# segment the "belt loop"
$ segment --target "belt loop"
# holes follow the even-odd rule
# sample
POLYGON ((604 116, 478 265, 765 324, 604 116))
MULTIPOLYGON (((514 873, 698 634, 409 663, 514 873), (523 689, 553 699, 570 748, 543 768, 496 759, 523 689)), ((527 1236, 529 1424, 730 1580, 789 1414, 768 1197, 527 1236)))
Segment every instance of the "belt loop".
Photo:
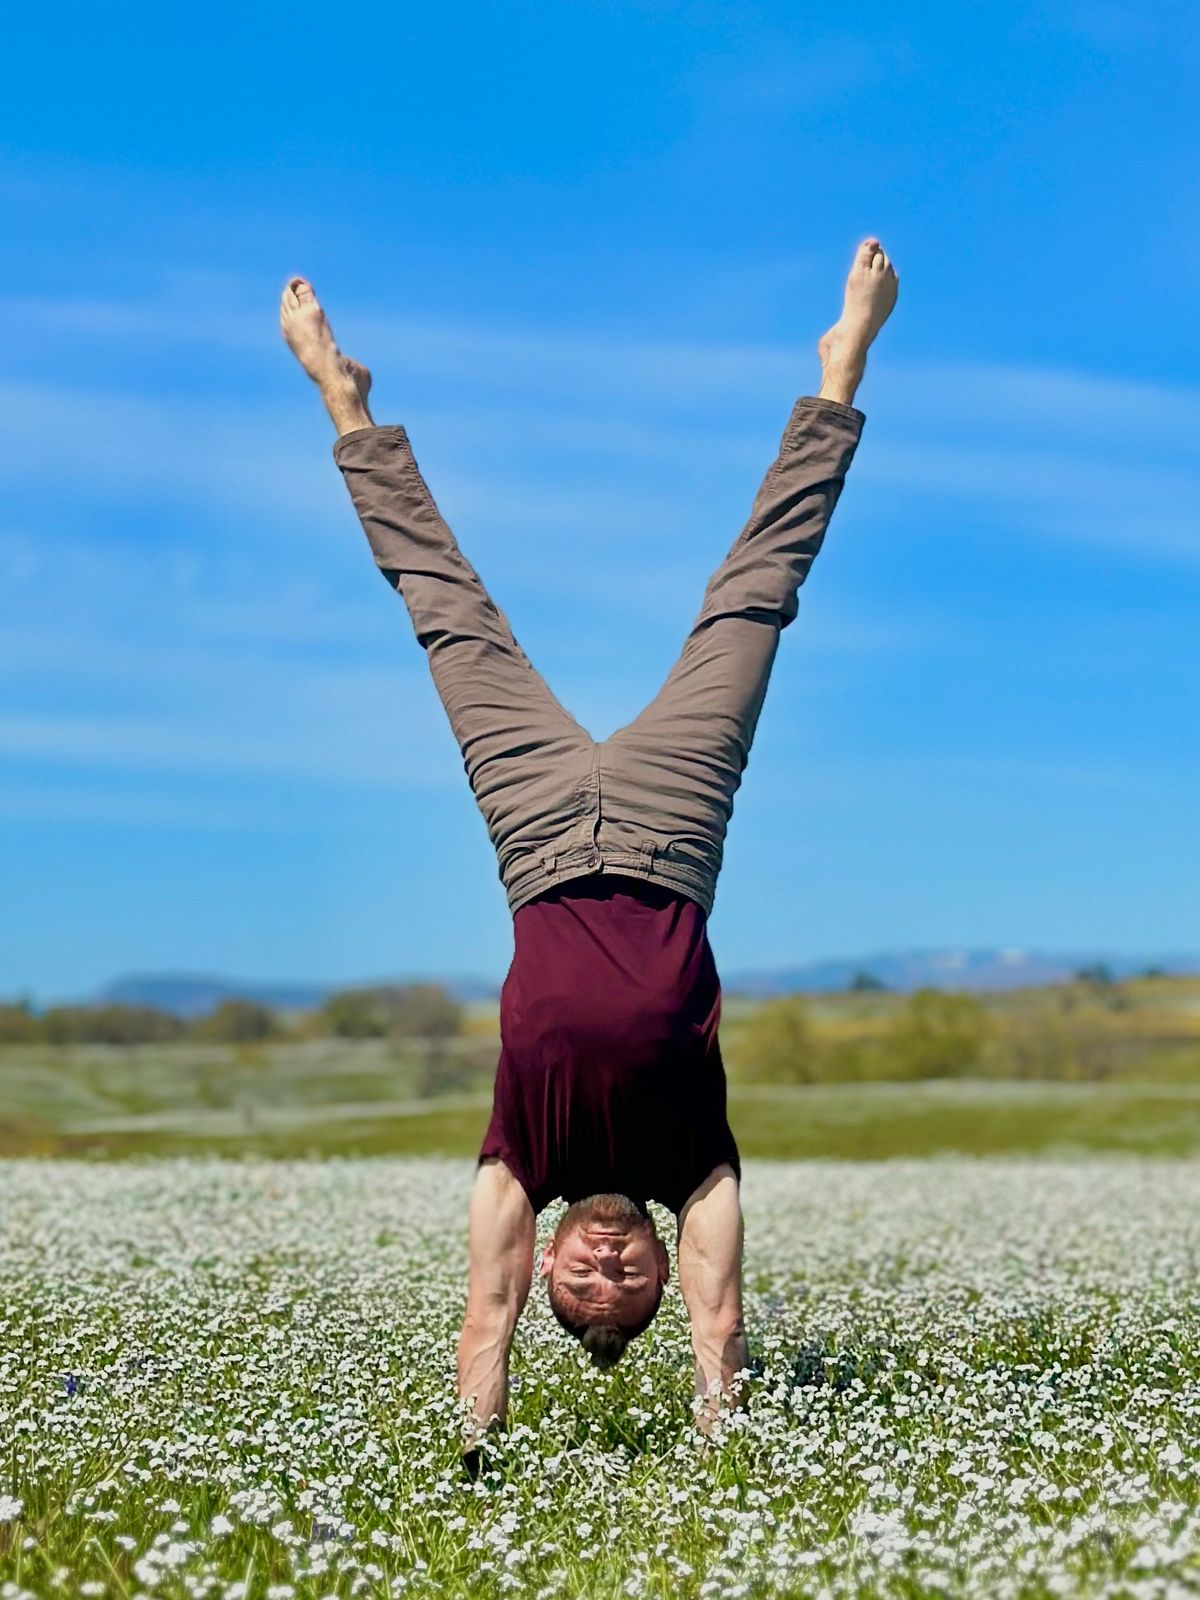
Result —
POLYGON ((557 861, 557 851, 553 848, 543 852, 542 859, 543 867, 547 874, 551 875, 555 874, 557 861))

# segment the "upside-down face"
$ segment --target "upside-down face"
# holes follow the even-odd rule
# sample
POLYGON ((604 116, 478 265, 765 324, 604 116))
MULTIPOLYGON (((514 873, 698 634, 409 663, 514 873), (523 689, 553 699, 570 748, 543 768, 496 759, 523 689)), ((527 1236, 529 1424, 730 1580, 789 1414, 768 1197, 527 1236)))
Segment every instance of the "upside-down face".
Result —
POLYGON ((651 1219, 625 1196, 601 1193, 569 1206, 542 1258, 540 1273, 547 1278, 550 1297, 559 1319, 578 1331, 599 1324, 614 1327, 630 1337, 644 1329, 656 1313, 669 1273, 668 1257, 651 1219))

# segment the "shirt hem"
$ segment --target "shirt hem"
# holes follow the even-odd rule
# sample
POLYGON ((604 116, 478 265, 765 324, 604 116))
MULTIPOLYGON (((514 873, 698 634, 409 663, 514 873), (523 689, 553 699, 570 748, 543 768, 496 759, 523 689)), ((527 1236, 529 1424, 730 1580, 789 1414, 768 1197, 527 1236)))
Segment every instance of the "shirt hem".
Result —
MULTIPOLYGON (((671 888, 695 902, 704 914, 706 921, 711 915, 715 897, 715 886, 702 874, 691 869, 685 864, 656 857, 649 870, 627 871, 618 863, 612 862, 610 875, 633 876, 671 888)), ((602 875, 607 868, 582 866, 578 870, 567 869, 551 872, 539 867, 505 888, 510 911, 513 916, 526 904, 551 888, 585 877, 602 875)))

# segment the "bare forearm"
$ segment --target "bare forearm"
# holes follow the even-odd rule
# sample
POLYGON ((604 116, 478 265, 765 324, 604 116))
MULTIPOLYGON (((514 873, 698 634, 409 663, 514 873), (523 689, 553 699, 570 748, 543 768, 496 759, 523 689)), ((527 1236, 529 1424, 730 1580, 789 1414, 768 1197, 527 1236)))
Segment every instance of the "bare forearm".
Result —
POLYGON ((534 1214, 526 1195, 504 1164, 492 1159, 480 1163, 472 1195, 469 1223, 469 1264, 467 1299, 457 1355, 458 1394, 466 1404, 464 1449, 469 1453, 488 1429, 504 1425, 507 1411, 509 1355, 517 1322, 529 1292, 535 1231, 534 1214))
POLYGON ((737 1179, 731 1167, 716 1168, 709 1182, 700 1189, 681 1215, 678 1259, 680 1286, 688 1311, 695 1362, 696 1391, 705 1402, 696 1421, 706 1433, 717 1412, 739 1401, 741 1389, 736 1375, 747 1366, 747 1348, 742 1307, 741 1270, 743 1228, 737 1179))
POLYGON ((516 1318, 478 1320, 469 1314, 460 1335, 457 1364, 458 1392, 461 1400, 471 1402, 467 1429, 469 1445, 490 1428, 504 1426, 507 1414, 509 1356, 516 1318))

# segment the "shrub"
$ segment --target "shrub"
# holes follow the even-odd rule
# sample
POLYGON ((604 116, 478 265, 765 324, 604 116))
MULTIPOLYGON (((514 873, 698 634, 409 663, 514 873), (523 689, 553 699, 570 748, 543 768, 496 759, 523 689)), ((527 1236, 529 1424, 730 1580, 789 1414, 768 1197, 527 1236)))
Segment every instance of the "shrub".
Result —
POLYGON ((1105 963, 1097 962, 1080 968, 1074 973, 1075 981, 1097 988, 1106 988, 1114 984, 1115 980, 1110 968, 1105 963))
POLYGON ((40 1031, 38 1020, 33 1014, 28 1001, 0 1004, 0 1045, 12 1043, 27 1043, 38 1039, 40 1031))
POLYGON ((764 1003, 743 1028, 736 1050, 737 1075, 742 1081, 772 1084, 809 1083, 819 1081, 822 1075, 822 1051, 814 1035, 807 1004, 801 995, 791 995, 764 1003))
POLYGON ((401 985, 346 990, 331 996, 319 1014, 318 1021, 326 1032, 345 1038, 365 1038, 376 1037, 445 1039, 457 1036, 462 1026, 464 1008, 438 983, 414 983, 401 985))
POLYGON ((888 986, 882 980, 867 970, 860 969, 853 976, 848 985, 848 991, 852 993, 873 993, 886 992, 888 986))
POLYGON ((253 1001, 231 998, 220 1003, 210 1015, 194 1022, 189 1031, 197 1038, 230 1043, 258 1042, 277 1037, 281 1031, 274 1013, 266 1006, 253 1001))
POLYGON ((163 1042, 180 1037, 185 1031, 183 1022, 172 1014, 147 1006, 110 1004, 98 1006, 63 1006, 49 1009, 41 1019, 39 1032, 45 1041, 54 1044, 102 1043, 119 1045, 163 1042))
POLYGON ((914 993, 888 1031, 883 1048, 891 1076, 906 1079, 939 1078, 966 1075, 978 1067, 992 1025, 983 1004, 970 995, 925 988, 914 993))

